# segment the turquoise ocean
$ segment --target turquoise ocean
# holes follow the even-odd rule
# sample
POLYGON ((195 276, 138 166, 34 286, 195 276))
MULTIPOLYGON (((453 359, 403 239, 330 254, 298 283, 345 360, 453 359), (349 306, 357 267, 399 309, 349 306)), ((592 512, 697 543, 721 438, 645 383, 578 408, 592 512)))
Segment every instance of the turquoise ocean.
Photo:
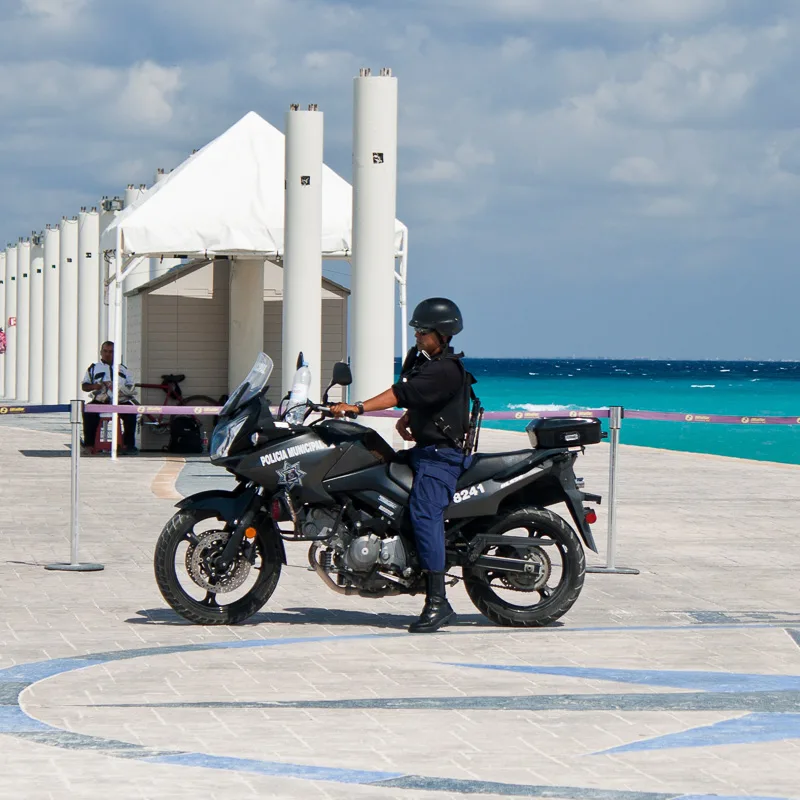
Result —
MULTIPOLYGON (((800 416, 800 362, 672 361, 589 359, 466 359, 465 364, 478 380, 475 390, 487 411, 573 410, 617 405, 638 410, 746 416, 800 416)), ((800 425, 742 425, 624 420, 621 431, 621 443, 788 463, 800 463, 800 425)), ((524 431, 526 421, 486 421, 484 426, 524 431)))

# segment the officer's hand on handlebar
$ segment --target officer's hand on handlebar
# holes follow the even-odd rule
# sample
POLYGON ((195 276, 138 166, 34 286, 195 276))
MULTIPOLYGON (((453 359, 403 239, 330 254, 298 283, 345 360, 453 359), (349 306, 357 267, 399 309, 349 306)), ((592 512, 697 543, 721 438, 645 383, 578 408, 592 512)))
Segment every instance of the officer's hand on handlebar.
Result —
POLYGON ((358 417, 359 411, 357 406, 344 403, 330 405, 330 410, 335 417, 342 417, 346 416, 352 418, 358 417))

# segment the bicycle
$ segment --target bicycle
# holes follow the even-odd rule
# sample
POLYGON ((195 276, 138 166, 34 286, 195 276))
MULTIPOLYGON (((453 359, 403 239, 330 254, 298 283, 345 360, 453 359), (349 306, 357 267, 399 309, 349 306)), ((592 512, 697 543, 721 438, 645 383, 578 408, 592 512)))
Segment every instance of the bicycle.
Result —
MULTIPOLYGON (((198 394, 184 397, 179 383, 186 379, 184 374, 171 375, 161 375, 162 382, 158 384, 150 383, 138 383, 134 386, 141 389, 161 389, 165 395, 163 406, 177 405, 182 406, 209 406, 214 407, 223 404, 207 395, 198 394)), ((142 413, 140 422, 141 426, 148 425, 154 434, 165 434, 169 432, 172 415, 142 413)))

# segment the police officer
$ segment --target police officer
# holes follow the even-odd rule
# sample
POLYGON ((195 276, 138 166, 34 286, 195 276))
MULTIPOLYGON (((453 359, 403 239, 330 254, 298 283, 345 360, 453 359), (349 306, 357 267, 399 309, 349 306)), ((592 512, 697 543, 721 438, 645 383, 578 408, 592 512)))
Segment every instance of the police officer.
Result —
POLYGON ((371 399, 351 405, 338 403, 331 409, 337 414, 377 411, 398 406, 407 409, 397 424, 397 431, 404 440, 417 443, 409 453, 409 462, 415 474, 409 509, 419 557, 426 578, 426 601, 421 616, 409 628, 409 632, 433 632, 454 620, 455 614, 446 598, 444 577, 445 559, 444 511, 451 502, 458 479, 471 460, 461 449, 469 426, 470 387, 474 381, 461 364, 462 353, 456 355, 450 344, 451 339, 463 329, 462 315, 456 304, 446 298, 430 298, 417 305, 409 325, 415 329, 416 346, 410 350, 403 363, 400 380, 388 390, 371 399))

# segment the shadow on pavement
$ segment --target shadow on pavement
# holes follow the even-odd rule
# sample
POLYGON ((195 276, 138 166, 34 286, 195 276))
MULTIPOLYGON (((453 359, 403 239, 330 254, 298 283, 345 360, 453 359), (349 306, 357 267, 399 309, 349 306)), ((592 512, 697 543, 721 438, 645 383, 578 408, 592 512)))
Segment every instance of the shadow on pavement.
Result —
MULTIPOLYGON (((257 613, 244 622, 234 627, 251 626, 266 623, 296 625, 312 624, 333 625, 346 625, 381 628, 405 629, 415 618, 414 614, 395 614, 389 613, 377 614, 368 612, 313 608, 288 608, 280 612, 267 612, 257 613)), ((178 625, 192 625, 170 609, 159 608, 140 610, 136 612, 140 616, 127 619, 128 624, 178 625)), ((458 615, 457 621, 453 627, 498 627, 480 614, 458 615)))

